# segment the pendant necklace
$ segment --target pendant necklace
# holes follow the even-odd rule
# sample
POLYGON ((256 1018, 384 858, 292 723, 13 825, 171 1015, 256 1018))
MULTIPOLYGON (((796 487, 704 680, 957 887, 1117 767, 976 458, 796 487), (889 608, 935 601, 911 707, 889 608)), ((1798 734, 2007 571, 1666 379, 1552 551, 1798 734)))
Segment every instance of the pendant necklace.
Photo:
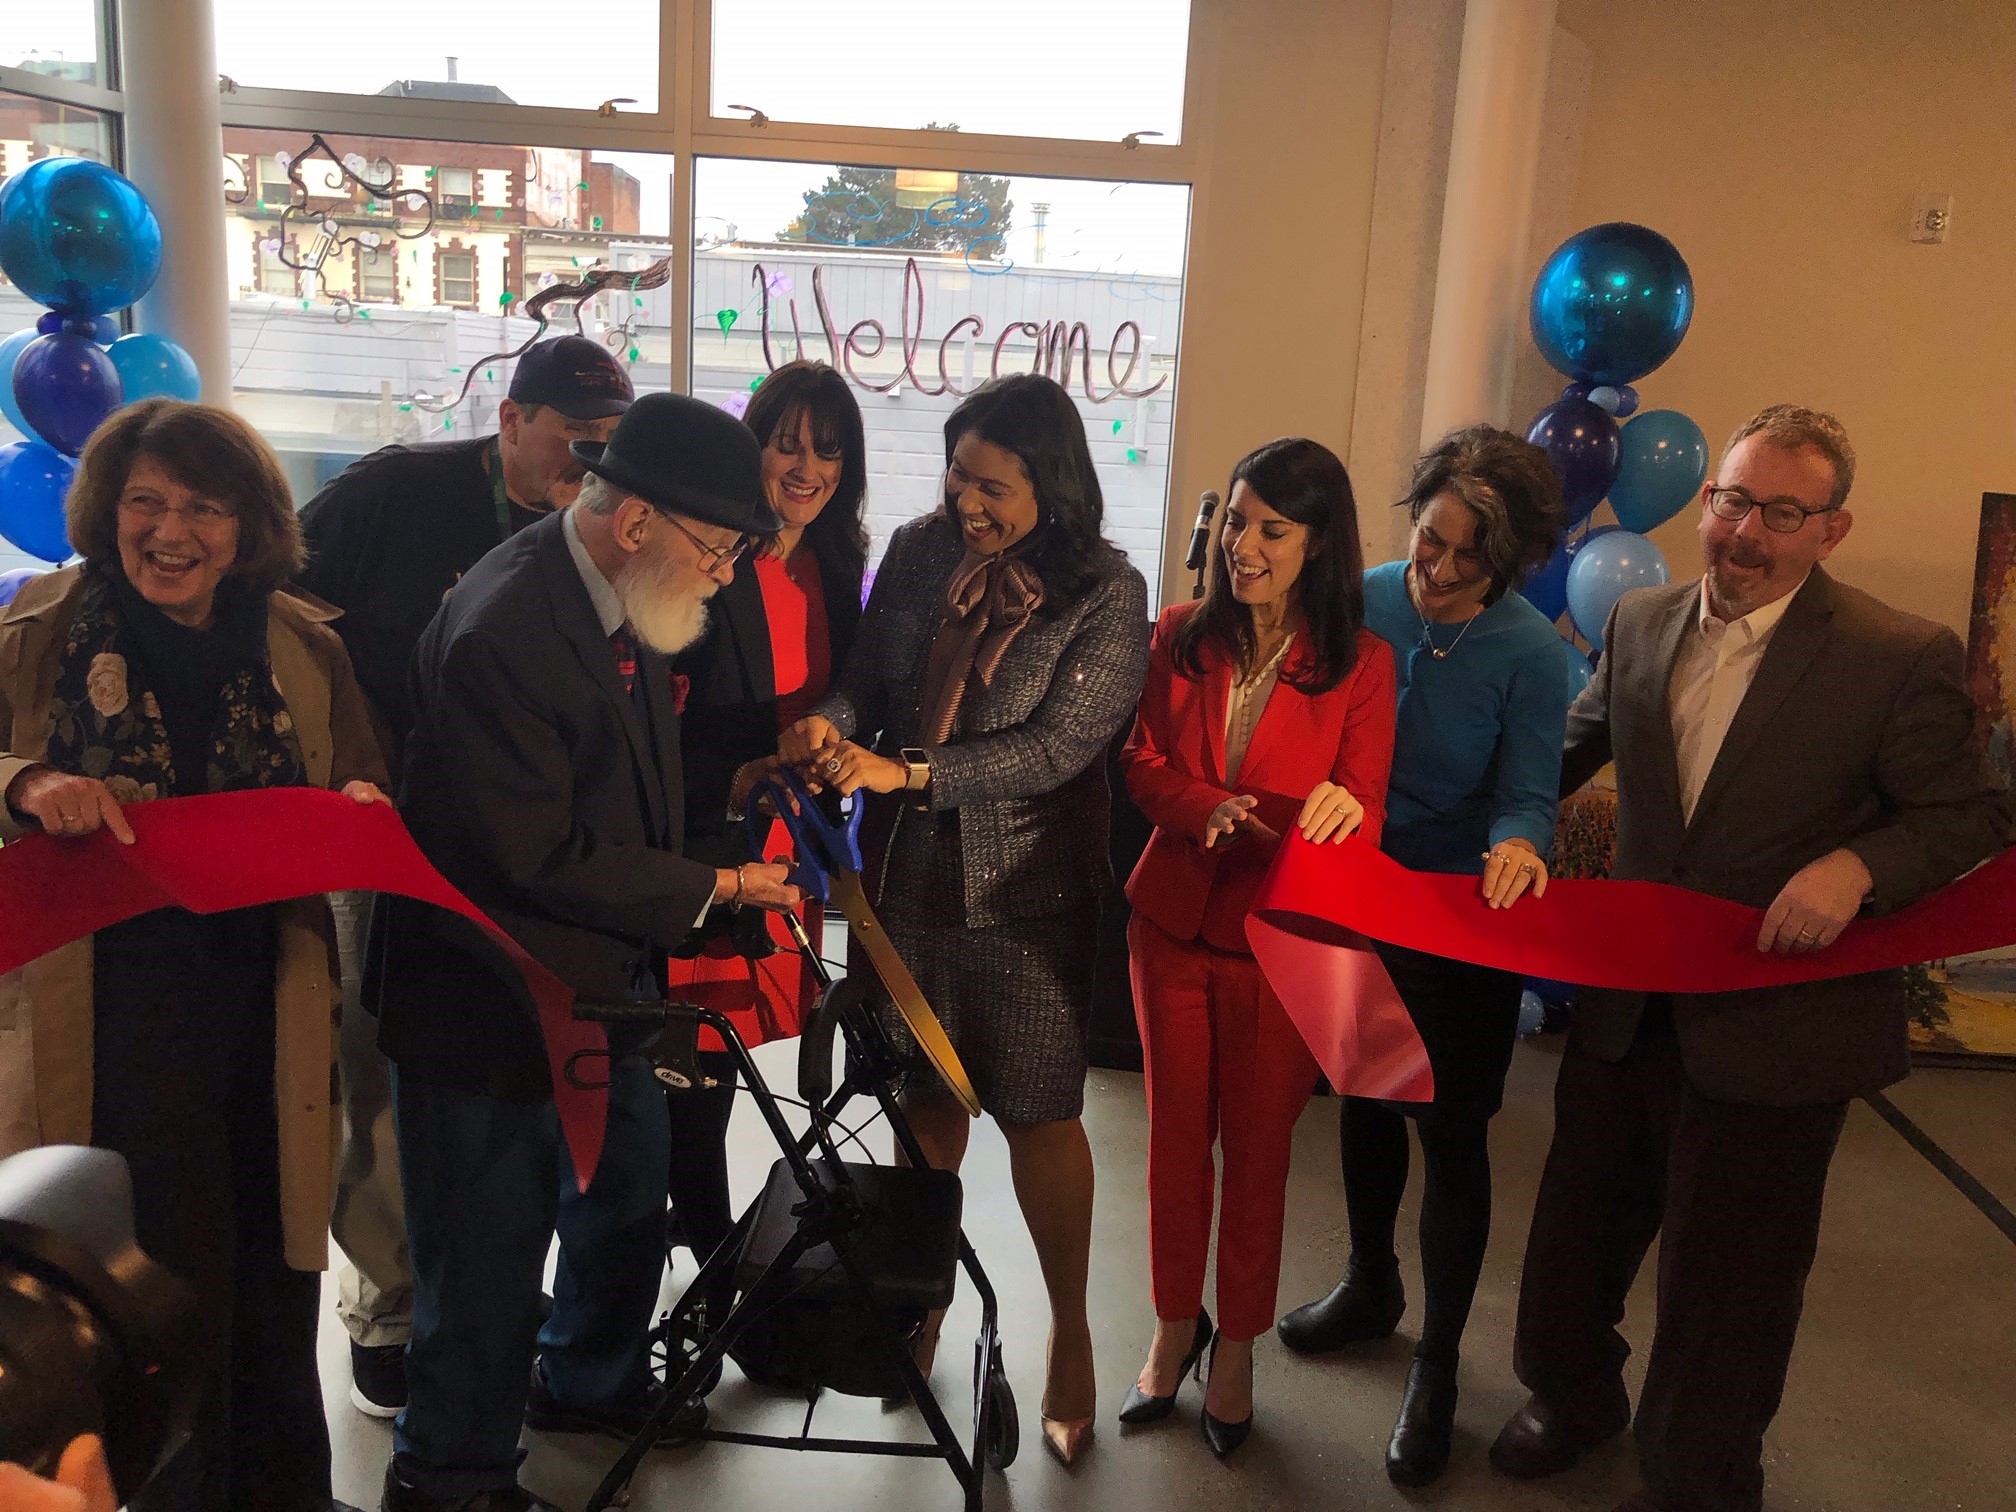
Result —
POLYGON ((1481 616, 1481 609, 1464 622, 1462 628, 1447 648, 1436 646, 1432 637, 1430 624, 1414 602, 1410 570, 1408 584, 1410 606, 1416 607, 1417 616, 1421 623, 1421 647, 1429 652, 1436 661, 1445 661, 1457 647, 1474 621, 1481 616))

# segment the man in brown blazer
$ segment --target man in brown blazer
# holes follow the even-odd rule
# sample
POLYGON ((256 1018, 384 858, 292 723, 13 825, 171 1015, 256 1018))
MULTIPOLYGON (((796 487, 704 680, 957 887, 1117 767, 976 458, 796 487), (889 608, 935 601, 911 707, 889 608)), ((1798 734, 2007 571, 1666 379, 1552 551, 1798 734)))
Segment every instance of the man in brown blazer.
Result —
MULTIPOLYGON (((2008 843, 2007 799, 1974 755, 1960 644, 1952 633, 1835 581, 1819 565, 1849 535, 1853 450, 1832 415, 1777 405, 1738 428, 1704 493, 1699 528, 1707 571, 1700 582, 1628 594, 1611 614, 1598 675, 1571 710, 1561 786, 1565 795, 1614 758, 1619 798, 1616 878, 1668 883, 1764 909, 1758 950, 1823 952, 1858 914, 1891 912, 1945 885, 2008 843)), ((1771 990, 1683 996, 1584 990, 1556 1087, 1556 1125, 1525 1255, 1513 1366, 1533 1395, 1493 1444, 1492 1463, 1519 1479, 1562 1471, 1633 1421, 1621 1370, 1630 1348, 1618 1331, 1631 1283, 1653 1238, 1663 1230, 1656 1324, 1635 1426, 1645 1490, 1617 1512, 1758 1512, 1763 1434, 1779 1405, 1819 1227, 1826 1176, 1849 1102, 1908 1074, 1902 974, 1893 970, 1771 990)))

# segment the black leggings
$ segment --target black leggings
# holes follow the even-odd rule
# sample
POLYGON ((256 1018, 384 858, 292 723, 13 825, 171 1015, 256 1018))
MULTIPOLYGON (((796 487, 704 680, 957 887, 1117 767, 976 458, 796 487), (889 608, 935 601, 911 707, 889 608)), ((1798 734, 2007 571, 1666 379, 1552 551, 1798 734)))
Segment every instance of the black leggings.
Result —
MULTIPOLYGON (((1426 1167, 1419 1233, 1425 1299, 1416 1357, 1454 1366, 1490 1235, 1491 1177, 1488 1149, 1488 1115, 1445 1116, 1431 1107, 1417 1118, 1426 1167)), ((1384 1103, 1355 1097, 1341 1098, 1340 1139, 1353 1263, 1371 1274, 1390 1272, 1397 1264, 1394 1245, 1397 1217, 1409 1171, 1408 1119, 1384 1103)))

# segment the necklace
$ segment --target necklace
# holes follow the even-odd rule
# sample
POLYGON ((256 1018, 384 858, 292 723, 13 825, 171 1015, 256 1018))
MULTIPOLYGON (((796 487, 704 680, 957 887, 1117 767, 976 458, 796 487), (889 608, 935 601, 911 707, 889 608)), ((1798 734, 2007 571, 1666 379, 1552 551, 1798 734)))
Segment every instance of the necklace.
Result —
POLYGON ((1293 640, 1292 632, 1265 661, 1244 677, 1235 676, 1231 692, 1229 722, 1236 737, 1235 746, 1241 753, 1250 742, 1259 718, 1259 711, 1252 707, 1252 695, 1281 664, 1293 640))
POLYGON ((1452 654, 1477 618, 1481 617, 1481 609, 1465 620, 1458 634, 1446 648, 1438 646, 1434 643, 1430 624, 1414 602, 1411 580, 1412 572, 1411 567, 1408 572, 1407 584, 1410 607, 1415 607, 1421 626, 1421 647, 1429 652, 1436 661, 1444 661, 1452 654))

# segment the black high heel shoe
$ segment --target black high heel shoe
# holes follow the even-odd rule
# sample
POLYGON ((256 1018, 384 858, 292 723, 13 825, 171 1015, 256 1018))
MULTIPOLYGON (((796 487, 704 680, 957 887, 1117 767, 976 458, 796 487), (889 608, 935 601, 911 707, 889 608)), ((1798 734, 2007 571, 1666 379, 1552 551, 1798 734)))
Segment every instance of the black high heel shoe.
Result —
MULTIPOLYGON (((1201 1410, 1200 1421, 1201 1436, 1216 1458, 1222 1462, 1230 1457, 1247 1439, 1253 1423, 1253 1415, 1237 1422, 1228 1422, 1218 1418, 1206 1406, 1201 1410)), ((1214 1337, 1210 1351, 1210 1370, 1215 1372, 1215 1356, 1217 1341, 1214 1337)))
POLYGON ((1162 1421, 1172 1414, 1183 1377, 1194 1375, 1201 1384, 1203 1379, 1203 1355, 1215 1340, 1214 1324, 1207 1310, 1200 1309, 1191 1345, 1179 1365, 1177 1390, 1166 1396, 1156 1396, 1142 1391, 1137 1383, 1129 1388, 1118 1417, 1121 1424, 1143 1425, 1162 1421))

